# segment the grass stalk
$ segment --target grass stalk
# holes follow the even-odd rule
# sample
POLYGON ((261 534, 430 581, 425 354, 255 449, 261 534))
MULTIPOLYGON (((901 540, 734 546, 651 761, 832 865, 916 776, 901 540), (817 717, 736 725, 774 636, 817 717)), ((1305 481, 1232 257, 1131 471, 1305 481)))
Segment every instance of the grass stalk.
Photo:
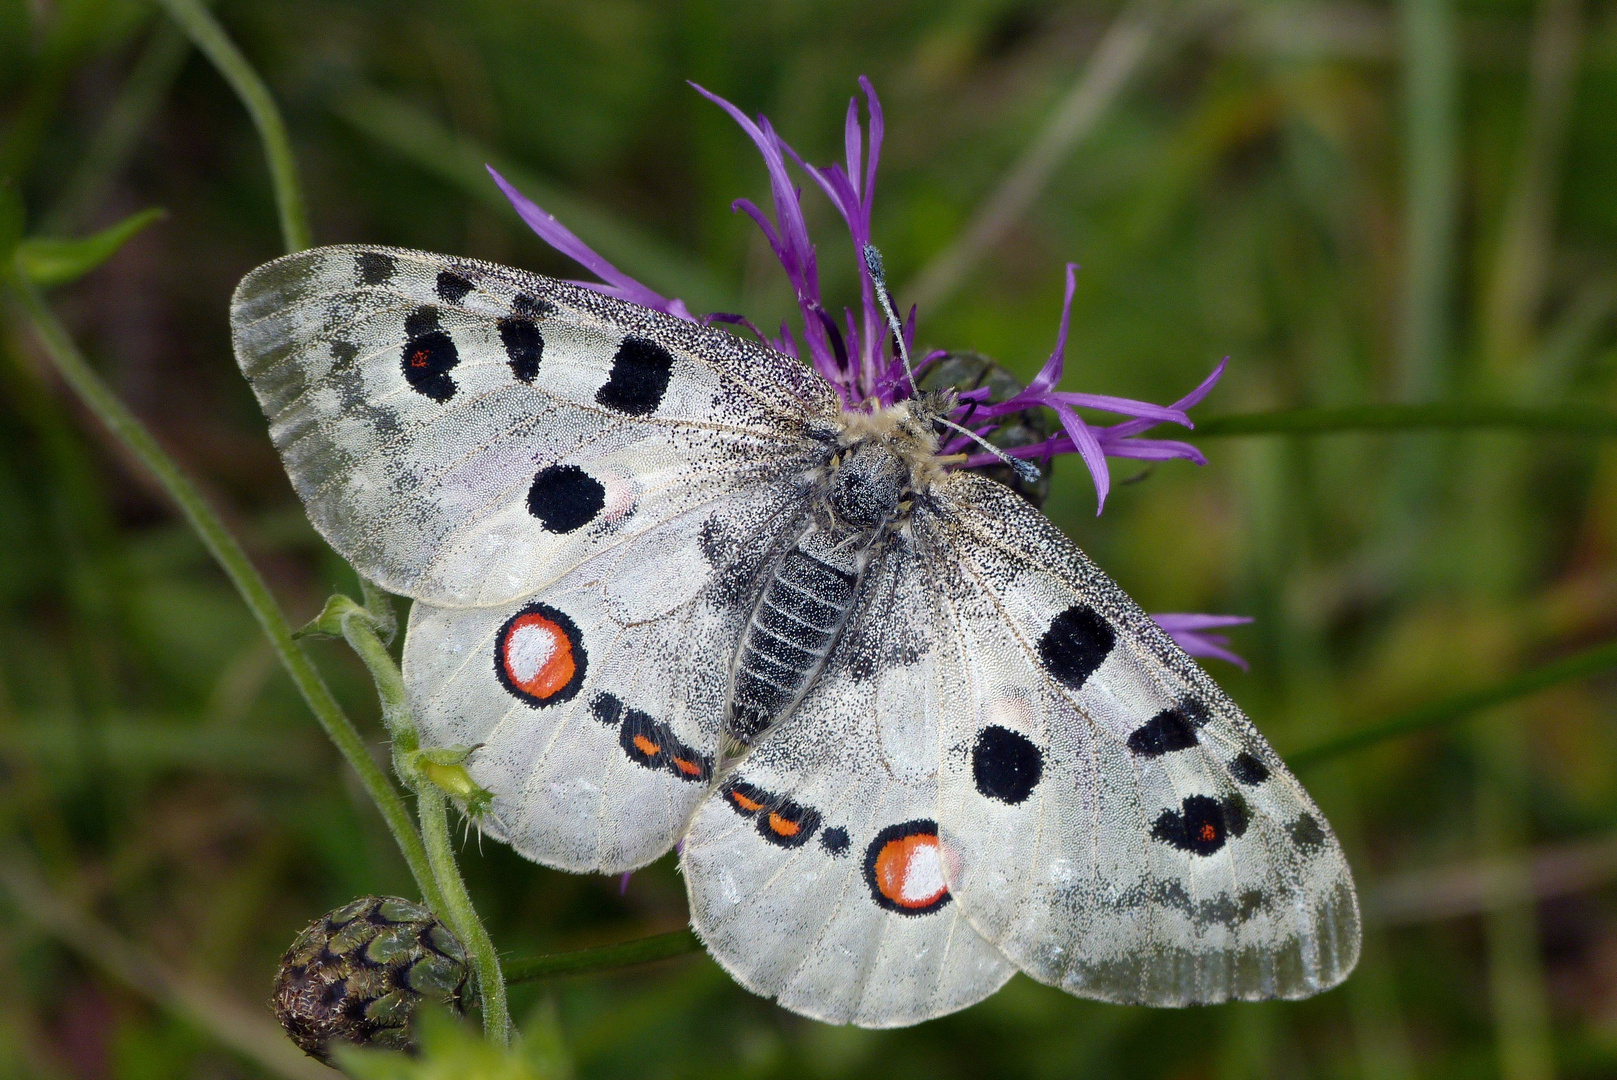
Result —
MULTIPOLYGON (((505 986, 496 950, 470 898, 456 862, 444 794, 425 777, 413 762, 420 738, 411 716, 401 672, 377 633, 370 611, 338 596, 332 602, 340 607, 341 634, 369 669, 378 692, 384 719, 393 740, 395 771, 414 789, 434 890, 426 897, 433 910, 466 947, 478 982, 486 1037, 502 1045, 510 1043, 511 1029, 505 986)), ((372 603, 387 602, 386 594, 368 587, 367 596, 372 603)))
POLYGON ((1293 770, 1308 768, 1340 756, 1377 745, 1388 740, 1421 732, 1461 720, 1477 712, 1521 698, 1552 686, 1601 673, 1617 666, 1617 639, 1525 671, 1494 685, 1461 693, 1416 707, 1381 722, 1287 755, 1285 760, 1293 770))
POLYGON ((703 945, 692 930, 686 929, 607 945, 510 961, 505 966, 507 981, 513 983, 531 981, 558 976, 597 972, 651 962, 699 951, 703 945))
POLYGON ((249 114, 258 132, 270 171, 284 244, 288 252, 296 252, 311 246, 311 232, 288 133, 278 108, 267 87, 216 19, 199 0, 157 0, 163 8, 214 66, 235 92, 249 114))

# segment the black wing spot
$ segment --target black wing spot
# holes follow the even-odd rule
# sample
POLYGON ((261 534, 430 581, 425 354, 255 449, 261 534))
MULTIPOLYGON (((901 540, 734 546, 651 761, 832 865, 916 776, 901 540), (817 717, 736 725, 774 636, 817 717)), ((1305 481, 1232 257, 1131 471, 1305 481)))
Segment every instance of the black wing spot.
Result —
POLYGON ((610 727, 617 726, 621 719, 624 711, 623 701, 612 694, 603 692, 597 695, 590 703, 590 710, 593 717, 600 722, 610 727))
POLYGON ((641 710, 630 708, 625 712, 620 731, 620 745, 630 760, 645 768, 659 770, 669 767, 674 740, 666 727, 641 710))
POLYGON ((834 857, 839 857, 846 854, 850 846, 850 838, 846 829, 842 827, 834 827, 824 830, 821 834, 821 846, 826 852, 834 857))
POLYGON ((497 321, 498 330, 508 358, 508 364, 516 378, 526 383, 532 383, 538 374, 545 343, 536 323, 529 319, 521 318, 507 318, 497 321))
POLYGON ((439 313, 436 307, 424 305, 417 308, 406 316, 405 324, 406 334, 412 338, 425 335, 431 332, 440 330, 439 313))
POLYGON ((547 301, 535 298, 526 294, 519 293, 512 300, 511 308, 513 315, 533 319, 541 319, 548 318, 554 315, 556 311, 555 305, 547 301))
POLYGON ((1075 604, 1054 617, 1050 625, 1038 642, 1040 658, 1051 675, 1071 689, 1080 689, 1087 680, 1103 663, 1115 645, 1115 632, 1100 614, 1087 605, 1075 604))
POLYGON ((436 284, 436 293, 446 302, 452 304, 458 304, 474 287, 470 280, 458 274, 448 271, 442 271, 437 275, 436 284))
POLYGON ((560 534, 571 533, 592 521, 603 508, 605 500, 605 486, 576 465, 550 465, 538 472, 530 488, 527 501, 529 512, 550 532, 560 534))
POLYGON ((405 328, 409 338, 402 347, 401 370, 412 389, 438 402, 447 402, 458 390, 457 382, 447 373, 459 364, 458 350, 452 338, 440 328, 437 309, 423 306, 406 317, 405 328))
MULTIPOLYGON (((1152 833, 1153 837, 1168 843, 1178 849, 1202 856, 1212 855, 1224 846, 1230 831, 1225 816, 1225 805, 1218 800, 1202 795, 1195 795, 1184 798, 1180 812, 1164 811, 1155 822, 1152 833)), ((1244 832, 1244 820, 1241 827, 1244 832)))
POLYGON ((1168 709, 1159 713, 1131 734, 1126 741, 1129 749, 1139 756, 1150 758, 1158 757, 1170 752, 1192 748, 1199 743, 1193 721, 1180 709, 1168 709))
POLYGON ((997 725, 991 725, 981 730, 972 751, 972 767, 976 788, 982 795, 1013 805, 1025 801, 1040 781, 1042 774, 1042 754, 1032 741, 1018 733, 997 725))
POLYGON ((1238 782, 1249 786, 1264 782, 1270 775, 1270 770, 1260 759, 1251 753, 1243 751, 1234 758, 1229 767, 1232 777, 1238 782))
POLYGON ((1232 793, 1224 799, 1222 803, 1225 822, 1229 835, 1238 838, 1243 836, 1251 820, 1251 810, 1244 798, 1237 793, 1232 793))
POLYGON ((666 392, 673 364, 673 357, 665 348, 645 338, 630 336, 625 338, 615 355, 609 378, 596 394, 596 401, 603 406, 626 414, 640 416, 650 415, 658 408, 666 392))
POLYGON ((1326 833, 1316 818, 1307 813, 1303 813, 1287 828, 1291 838, 1301 851, 1312 854, 1325 847, 1326 833))
POLYGON ((379 252, 360 252, 355 256, 356 271, 362 285, 377 286, 387 283, 396 272, 397 264, 393 257, 379 252))

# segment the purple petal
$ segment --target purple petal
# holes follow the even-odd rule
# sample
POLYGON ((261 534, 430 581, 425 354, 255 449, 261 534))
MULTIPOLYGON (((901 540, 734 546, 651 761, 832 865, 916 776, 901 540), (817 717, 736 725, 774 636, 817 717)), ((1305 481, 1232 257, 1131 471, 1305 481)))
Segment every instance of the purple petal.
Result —
POLYGON ((580 282, 584 287, 649 307, 688 321, 696 321, 682 300, 666 298, 626 275, 590 248, 551 215, 521 193, 491 166, 486 165, 487 170, 523 220, 549 245, 585 267, 604 281, 606 285, 589 282, 580 282))
POLYGON ((1093 432, 1076 414, 1067 408, 1057 408, 1056 411, 1064 429, 1091 474, 1097 492, 1097 517, 1102 513, 1109 488, 1109 472, 1105 462, 1105 454, 1093 432))
POLYGON ((1199 613, 1159 613, 1151 616, 1165 631, 1171 634, 1183 631, 1195 631, 1251 624, 1255 617, 1235 615, 1223 615, 1199 613))
POLYGON ((1207 463, 1203 454, 1193 445, 1179 441, 1167 440, 1128 439, 1113 441, 1104 438, 1100 440, 1108 456, 1138 460, 1161 461, 1181 459, 1203 466, 1207 463))
POLYGON ((1038 395, 1054 388, 1060 381, 1064 367, 1064 352, 1068 337, 1070 311, 1075 292, 1077 264, 1069 262, 1066 266, 1066 279, 1063 306, 1055 348, 1046 363, 1027 387, 1027 393, 1038 395))
POLYGON ((1179 408, 1160 406, 1138 400, 1105 395, 1074 392, 1059 392, 1051 391, 1042 396, 1073 406, 1078 406, 1116 413, 1122 415, 1153 419, 1157 422, 1170 422, 1192 427, 1189 417, 1179 408))
POLYGON ((1253 618, 1243 616, 1176 613, 1151 615, 1152 619, 1191 657, 1222 659, 1249 671, 1249 665, 1242 657, 1229 649, 1229 638, 1224 635, 1203 633, 1204 630, 1252 623, 1253 618))
POLYGON ((620 878, 619 887, 619 894, 621 896, 626 894, 633 871, 623 872, 620 878))
MULTIPOLYGON (((866 210, 867 221, 872 206, 881 148, 884 137, 884 119, 880 102, 868 77, 861 75, 858 81, 866 96, 869 123, 868 154, 865 179, 860 194, 866 210)), ((857 174, 857 161, 850 157, 849 165, 852 174, 857 174)))

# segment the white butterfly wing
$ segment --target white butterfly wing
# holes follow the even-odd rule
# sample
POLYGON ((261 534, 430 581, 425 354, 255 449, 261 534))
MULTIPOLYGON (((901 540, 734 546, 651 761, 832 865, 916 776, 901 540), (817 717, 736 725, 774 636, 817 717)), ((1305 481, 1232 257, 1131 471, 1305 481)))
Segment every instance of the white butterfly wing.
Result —
MULTIPOLYGON (((270 421, 271 435, 317 528, 362 574, 393 592, 451 607, 499 604, 535 593, 580 562, 727 495, 795 476, 825 456, 811 430, 837 415, 834 393, 799 362, 732 336, 538 275, 469 260, 390 248, 343 246, 304 251, 259 267, 242 280, 231 303, 236 355, 270 421)), ((673 580, 670 562, 693 551, 690 538, 637 565, 673 580)), ((686 577, 683 597, 663 589, 659 601, 688 600, 703 579, 686 577)))
POLYGON ((1127 1003, 1167 1005, 1306 996, 1334 986, 1354 967, 1359 950, 1359 919, 1353 883, 1342 851, 1317 807, 1242 713, 1160 629, 1045 518, 1000 485, 959 473, 935 495, 932 514, 918 506, 916 530, 937 561, 933 573, 951 631, 942 638, 960 678, 946 701, 939 822, 950 886, 975 928, 1029 975, 1082 996, 1127 1003))
POLYGON ((902 1026, 958 1010, 993 993, 1015 972, 1011 964, 973 930, 945 886, 938 835, 938 718, 947 712, 936 631, 938 606, 913 552, 900 551, 862 584, 858 613, 826 672, 790 720, 765 738, 712 798, 700 807, 684 843, 682 859, 693 925, 714 957, 744 986, 812 1019, 871 1027, 902 1026))
MULTIPOLYGON (((454 608, 415 603, 403 653, 405 682, 425 746, 477 747, 465 763, 474 780, 495 795, 483 828, 530 859, 573 872, 622 872, 645 864, 664 854, 682 833, 698 803, 710 793, 733 644, 752 609, 753 577, 770 556, 782 515, 796 506, 792 493, 766 489, 686 516, 700 521, 701 551, 673 574, 708 582, 667 614, 642 621, 624 606, 665 607, 624 593, 630 580, 654 598, 665 583, 642 579, 650 560, 633 546, 588 561, 536 596, 489 608, 454 608)), ((681 518, 651 537, 690 532, 681 518)))

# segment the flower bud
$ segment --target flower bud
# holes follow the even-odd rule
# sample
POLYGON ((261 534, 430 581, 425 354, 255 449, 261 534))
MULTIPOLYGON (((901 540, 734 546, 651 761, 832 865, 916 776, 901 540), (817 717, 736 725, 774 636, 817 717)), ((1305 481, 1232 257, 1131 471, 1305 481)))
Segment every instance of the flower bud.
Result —
POLYGON ((302 931, 284 957, 274 983, 271 1005, 290 1038, 308 1054, 328 1063, 333 1042, 400 1050, 412 1047, 411 1016, 423 998, 464 1013, 469 973, 464 948, 424 906, 393 897, 365 897, 327 914, 302 931))

